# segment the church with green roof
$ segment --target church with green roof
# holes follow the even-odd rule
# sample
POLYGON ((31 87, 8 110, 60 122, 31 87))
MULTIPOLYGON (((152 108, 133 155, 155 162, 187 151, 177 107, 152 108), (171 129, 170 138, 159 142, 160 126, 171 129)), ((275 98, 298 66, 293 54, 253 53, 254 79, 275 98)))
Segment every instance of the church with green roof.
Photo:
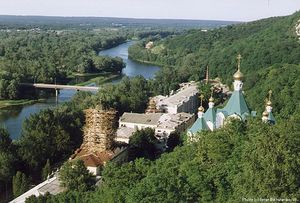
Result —
MULTIPOLYGON (((192 126, 188 131, 188 136, 192 139, 195 134, 203 130, 208 130, 212 131, 223 126, 227 120, 232 118, 241 120, 246 122, 247 117, 256 115, 256 112, 250 112, 246 102, 242 91, 244 75, 240 70, 240 65, 241 55, 238 55, 237 60, 238 58, 238 68, 237 72, 233 76, 234 81, 233 84, 234 90, 230 98, 224 108, 214 108, 214 100, 212 96, 210 98, 208 103, 209 107, 205 113, 202 104, 203 96, 201 96, 201 104, 198 110, 198 118, 192 126)), ((270 102, 271 92, 270 90, 269 94, 269 98, 266 104, 266 109, 263 114, 262 120, 271 124, 275 124, 275 119, 272 113, 271 100, 270 102)))

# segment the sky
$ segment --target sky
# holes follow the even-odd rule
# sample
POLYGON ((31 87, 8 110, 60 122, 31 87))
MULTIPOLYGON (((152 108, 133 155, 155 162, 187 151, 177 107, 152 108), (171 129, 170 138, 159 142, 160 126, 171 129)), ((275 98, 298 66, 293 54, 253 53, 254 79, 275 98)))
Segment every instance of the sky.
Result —
POLYGON ((31 15, 54 16, 86 16, 109 17, 147 18, 164 19, 191 19, 214 20, 225 20, 248 21, 274 16, 289 15, 300 9, 300 0, 0 0, 0 15, 31 15))

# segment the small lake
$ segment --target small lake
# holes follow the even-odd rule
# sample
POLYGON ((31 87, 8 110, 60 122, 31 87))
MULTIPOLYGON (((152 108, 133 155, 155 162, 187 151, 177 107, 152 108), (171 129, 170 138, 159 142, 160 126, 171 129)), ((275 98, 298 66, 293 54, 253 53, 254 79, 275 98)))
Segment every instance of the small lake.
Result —
MULTIPOLYGON (((0 125, 4 126, 8 131, 12 139, 16 139, 20 136, 21 132, 22 126, 23 121, 31 115, 37 113, 42 110, 48 108, 53 108, 61 103, 68 101, 76 94, 76 90, 61 90, 58 99, 58 103, 56 103, 56 98, 52 97, 46 100, 45 102, 41 102, 29 105, 9 107, 10 108, 2 109, 0 111, 0 125)), ((126 67, 122 70, 122 74, 127 76, 132 77, 140 75, 146 78, 146 79, 150 79, 154 77, 156 72, 160 69, 160 67, 146 64, 142 64, 128 59, 128 47, 137 42, 133 41, 129 41, 116 47, 99 52, 99 55, 110 56, 114 57, 118 56, 122 58, 126 64, 126 67)), ((113 81, 114 83, 120 81, 120 79, 113 81)))

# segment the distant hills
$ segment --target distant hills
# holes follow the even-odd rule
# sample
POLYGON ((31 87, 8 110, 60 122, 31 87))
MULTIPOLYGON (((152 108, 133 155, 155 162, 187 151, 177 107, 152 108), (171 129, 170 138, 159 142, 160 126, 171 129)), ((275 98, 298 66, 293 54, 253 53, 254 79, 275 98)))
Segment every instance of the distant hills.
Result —
MULTIPOLYGON (((168 80, 171 84, 177 84, 189 80, 198 80, 204 78, 207 65, 210 67, 210 74, 213 78, 217 77, 221 78, 224 83, 231 85, 232 81, 232 76, 237 67, 236 56, 240 53, 243 57, 241 66, 243 74, 246 74, 245 89, 247 99, 251 106, 258 110, 263 110, 264 106, 264 99, 269 89, 275 90, 274 94, 274 98, 276 105, 275 112, 286 118, 295 113, 296 106, 300 109, 299 99, 300 95, 297 85, 300 81, 300 70, 299 66, 300 62, 300 42, 296 27, 299 25, 300 16, 300 12, 297 12, 292 15, 281 17, 274 17, 247 23, 241 23, 237 25, 231 25, 224 27, 203 32, 202 30, 191 30, 177 36, 172 36, 166 39, 155 41, 152 49, 145 49, 143 43, 137 44, 129 49, 129 55, 133 59, 171 67, 175 72, 172 77, 172 81, 168 80), (290 102, 292 97, 294 102, 290 102)), ((164 71, 158 78, 166 78, 170 71, 164 71)))
POLYGON ((147 19, 125 18, 99 17, 60 17, 38 16, 22 16, 4 15, 0 15, 0 28, 28 28, 43 27, 48 26, 56 28, 56 29, 68 27, 75 28, 82 27, 82 28, 105 27, 124 27, 128 28, 137 27, 166 27, 189 28, 205 28, 205 29, 223 26, 231 24, 235 24, 239 22, 231 21, 203 20, 194 20, 160 19, 147 19))

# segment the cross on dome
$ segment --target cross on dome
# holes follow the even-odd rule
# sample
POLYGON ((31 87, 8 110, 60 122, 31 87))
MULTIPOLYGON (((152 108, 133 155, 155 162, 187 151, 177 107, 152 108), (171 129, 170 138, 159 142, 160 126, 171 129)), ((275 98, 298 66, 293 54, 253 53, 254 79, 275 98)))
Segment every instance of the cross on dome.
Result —
POLYGON ((241 81, 244 77, 243 73, 240 71, 241 61, 242 57, 241 54, 238 54, 237 59, 237 65, 238 69, 237 71, 233 76, 235 81, 236 80, 241 81))
POLYGON ((241 54, 238 54, 237 58, 238 62, 238 70, 240 70, 240 66, 242 57, 241 54))

